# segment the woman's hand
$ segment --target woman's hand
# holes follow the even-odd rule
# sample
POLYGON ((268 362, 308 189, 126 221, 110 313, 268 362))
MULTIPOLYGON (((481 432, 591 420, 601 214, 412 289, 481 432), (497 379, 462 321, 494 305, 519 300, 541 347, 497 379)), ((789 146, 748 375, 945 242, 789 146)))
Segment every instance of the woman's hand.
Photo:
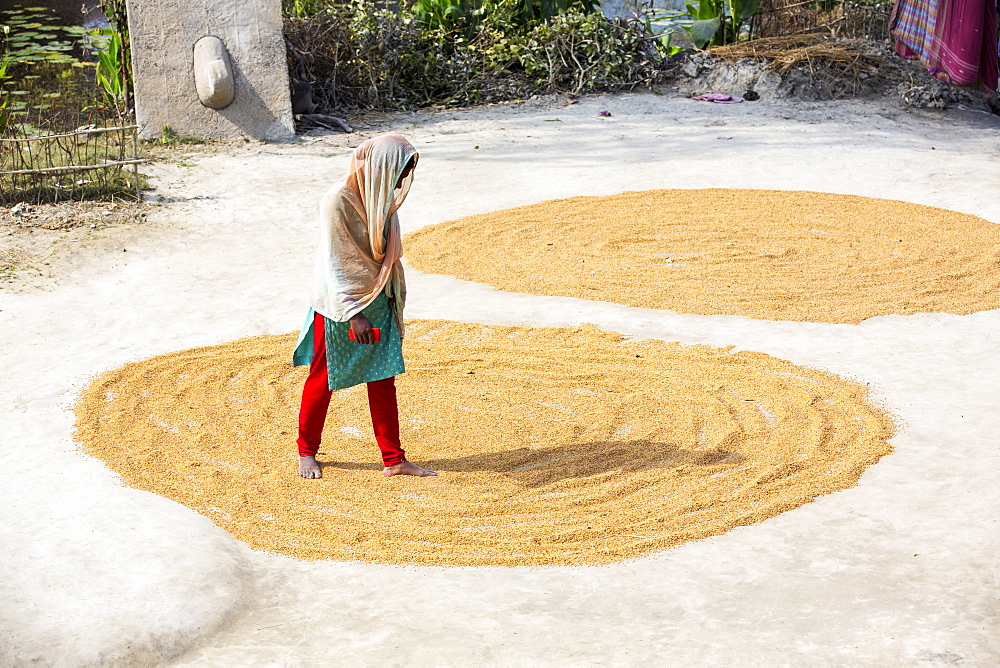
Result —
POLYGON ((359 313, 350 318, 350 325, 354 334, 355 342, 363 344, 372 344, 376 343, 371 321, 362 313, 359 313))

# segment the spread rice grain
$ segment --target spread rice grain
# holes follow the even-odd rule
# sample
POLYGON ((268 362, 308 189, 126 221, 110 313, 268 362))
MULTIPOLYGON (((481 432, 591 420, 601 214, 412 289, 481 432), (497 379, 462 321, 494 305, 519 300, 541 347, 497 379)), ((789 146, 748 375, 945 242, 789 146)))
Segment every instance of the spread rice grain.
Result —
POLYGON ((416 321, 408 323, 407 373, 398 378, 403 442, 410 458, 441 473, 440 478, 382 477, 362 386, 335 393, 320 454, 324 478, 306 481, 296 474, 296 414, 304 371, 288 363, 295 336, 265 336, 159 356, 109 371, 88 387, 76 408, 78 441, 131 485, 176 500, 205 515, 252 547, 307 558, 405 564, 506 566, 605 563, 644 555, 772 517, 821 495, 854 486, 865 469, 890 451, 891 422, 882 411, 869 405, 863 385, 766 355, 652 341, 635 341, 593 328, 490 327, 441 321, 416 321))
POLYGON ((707 189, 628 192, 608 197, 574 197, 478 215, 423 228, 405 237, 406 260, 420 271, 450 275, 508 291, 583 298, 695 314, 731 314, 769 320, 856 323, 873 316, 925 312, 966 314, 1000 307, 1000 226, 970 215, 898 201, 813 192, 707 189), (467 262, 473 248, 477 262, 467 262))

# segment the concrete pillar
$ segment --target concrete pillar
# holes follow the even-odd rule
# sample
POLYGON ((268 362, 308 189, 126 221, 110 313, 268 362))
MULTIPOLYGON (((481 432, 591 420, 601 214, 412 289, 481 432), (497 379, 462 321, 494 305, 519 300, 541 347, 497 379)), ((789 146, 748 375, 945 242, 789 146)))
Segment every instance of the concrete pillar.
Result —
POLYGON ((142 138, 156 138, 164 134, 164 125, 179 134, 210 138, 248 137, 265 140, 285 140, 295 137, 282 28, 280 0, 128 0, 129 29, 131 38, 137 120, 142 138), (196 45, 200 43, 198 59, 202 64, 200 74, 196 76, 196 45), (200 41, 207 36, 218 39, 200 41), (224 71, 227 57, 229 69, 224 71))

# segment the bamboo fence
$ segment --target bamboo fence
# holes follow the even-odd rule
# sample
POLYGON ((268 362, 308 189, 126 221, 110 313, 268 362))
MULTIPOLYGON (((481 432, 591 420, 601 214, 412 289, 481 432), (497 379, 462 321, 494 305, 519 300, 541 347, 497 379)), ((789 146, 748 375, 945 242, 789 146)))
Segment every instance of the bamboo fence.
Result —
POLYGON ((108 127, 84 126, 72 131, 54 134, 34 135, 17 126, 10 127, 0 141, 0 202, 6 203, 98 199, 126 196, 140 197, 140 181, 138 165, 147 161, 140 156, 136 124, 108 127))
POLYGON ((890 0, 829 0, 825 2, 813 0, 762 0, 758 10, 751 22, 750 33, 752 38, 785 37, 806 33, 820 33, 834 37, 883 41, 889 39, 888 27, 889 17, 893 4, 890 0))

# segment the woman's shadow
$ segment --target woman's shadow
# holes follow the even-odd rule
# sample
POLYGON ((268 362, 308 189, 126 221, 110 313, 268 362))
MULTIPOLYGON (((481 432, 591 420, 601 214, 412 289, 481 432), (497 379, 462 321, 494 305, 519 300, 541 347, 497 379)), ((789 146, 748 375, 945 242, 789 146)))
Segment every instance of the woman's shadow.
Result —
MULTIPOLYGON (((676 468, 684 466, 736 465, 746 460, 741 454, 719 447, 706 450, 686 450, 673 444, 644 439, 595 441, 536 448, 524 447, 512 450, 482 452, 458 457, 432 459, 421 463, 438 472, 473 472, 492 471, 506 476, 526 487, 540 487, 569 479, 589 477, 612 472, 628 473, 653 468, 676 468)), ((320 466, 347 469, 371 469, 371 465, 352 462, 325 462, 320 466)))

